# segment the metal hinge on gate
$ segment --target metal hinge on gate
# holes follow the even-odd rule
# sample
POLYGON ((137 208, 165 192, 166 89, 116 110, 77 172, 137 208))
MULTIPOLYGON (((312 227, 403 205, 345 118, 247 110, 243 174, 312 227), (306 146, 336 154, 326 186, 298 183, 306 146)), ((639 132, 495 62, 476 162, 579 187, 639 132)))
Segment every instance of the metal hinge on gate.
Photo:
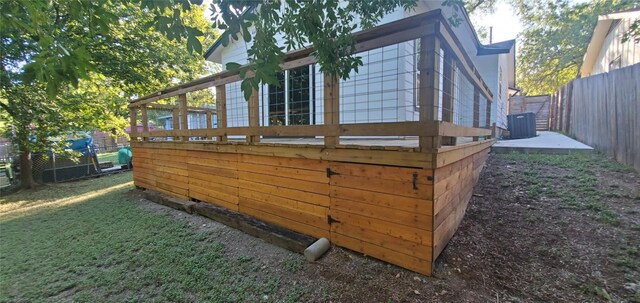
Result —
POLYGON ((332 218, 331 215, 328 215, 327 220, 328 224, 331 225, 333 223, 341 223, 341 222, 332 218))
POLYGON ((338 173, 333 171, 329 168, 327 168, 326 171, 327 177, 329 178, 333 175, 341 175, 338 173))
POLYGON ((417 184, 418 174, 417 173, 413 173, 413 189, 415 190, 419 189, 417 188, 417 184))

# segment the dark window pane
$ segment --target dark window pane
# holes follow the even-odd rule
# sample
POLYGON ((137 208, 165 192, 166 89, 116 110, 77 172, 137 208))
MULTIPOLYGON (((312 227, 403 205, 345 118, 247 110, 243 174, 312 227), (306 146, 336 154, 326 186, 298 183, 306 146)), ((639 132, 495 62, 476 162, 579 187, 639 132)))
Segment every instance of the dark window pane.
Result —
POLYGON ((285 81, 284 72, 277 73, 278 85, 274 85, 270 84, 268 87, 269 91, 268 99, 269 109, 269 125, 285 125, 285 81))
POLYGON ((310 78, 309 67, 306 66, 298 68, 292 69, 289 72, 289 114, 289 125, 306 125, 310 123, 310 99, 309 84, 310 78))

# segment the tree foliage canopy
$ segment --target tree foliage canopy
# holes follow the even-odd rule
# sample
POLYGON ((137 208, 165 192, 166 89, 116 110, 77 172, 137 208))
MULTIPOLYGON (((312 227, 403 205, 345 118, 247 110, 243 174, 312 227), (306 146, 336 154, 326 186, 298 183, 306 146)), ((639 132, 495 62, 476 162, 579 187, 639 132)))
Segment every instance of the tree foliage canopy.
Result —
POLYGON ((141 48, 150 39, 156 39, 161 35, 164 40, 180 43, 186 39, 188 49, 197 51, 201 49, 201 42, 196 38, 205 36, 201 28, 207 21, 194 24, 194 18, 186 13, 192 9, 191 1, 202 0, 167 0, 163 1, 141 0, 79 0, 71 1, 20 0, 16 1, 0 1, 0 25, 2 29, 2 68, 0 72, 0 84, 4 87, 17 83, 31 83, 35 81, 45 84, 49 96, 55 95, 59 89, 68 83, 77 86, 79 79, 88 79, 89 72, 98 70, 103 73, 100 54, 96 55, 95 51, 115 46, 122 48, 137 46, 141 48), (139 34, 127 37, 126 34, 139 34))
POLYGON ((2 56, 0 75, 0 118, 8 122, 3 131, 23 151, 43 151, 52 148, 57 137, 64 137, 70 132, 88 130, 124 130, 128 102, 131 97, 160 89, 171 83, 187 81, 201 76, 205 71, 204 60, 199 52, 203 43, 212 43, 215 38, 214 31, 203 15, 203 6, 193 6, 188 0, 155 1, 97 0, 25 0, 21 1, 0 1, 1 27, 0 52, 2 56))
POLYGON ((636 1, 632 0, 594 0, 589 3, 574 4, 572 0, 515 0, 515 4, 523 21, 525 28, 521 35, 519 51, 517 63, 518 83, 525 93, 531 95, 550 94, 577 76, 597 19, 599 15, 615 12, 632 7, 636 1))
MULTIPOLYGON (((346 79, 352 71, 357 71, 362 64, 361 58, 354 56, 355 42, 351 34, 357 29, 366 29, 374 26, 387 14, 399 8, 410 10, 416 6, 418 0, 379 0, 355 1, 325 0, 321 1, 277 0, 213 0, 211 6, 215 28, 225 31, 221 37, 222 46, 227 46, 231 41, 240 40, 247 42, 253 42, 247 51, 249 64, 239 71, 244 80, 240 86, 247 100, 253 88, 258 88, 260 83, 277 84, 276 74, 280 69, 285 52, 311 45, 315 48, 314 54, 323 73, 346 79), (285 46, 278 45, 277 36, 281 36, 285 46), (255 76, 250 78, 244 78, 248 71, 252 71, 255 76)), ((440 0, 441 5, 453 7, 458 12, 463 6, 470 12, 491 12, 498 0, 440 0)), ((449 20, 455 27, 462 17, 456 14, 449 20)), ((241 68, 240 64, 230 63, 225 67, 230 70, 241 68)))
MULTIPOLYGON (((241 75, 245 75, 247 71, 255 72, 255 77, 243 79, 241 87, 247 99, 253 88, 257 88, 260 83, 277 84, 276 73, 280 70, 285 51, 301 48, 307 45, 314 45, 316 57, 322 72, 346 79, 351 71, 356 70, 362 63, 359 57, 351 56, 355 49, 355 43, 351 34, 357 27, 368 28, 376 24, 383 16, 399 7, 407 9, 414 7, 417 0, 383 0, 342 2, 338 0, 314 1, 299 2, 294 0, 274 1, 259 1, 259 5, 253 0, 214 0, 211 6, 214 13, 215 27, 225 31, 222 37, 222 43, 225 47, 230 41, 242 39, 247 42, 253 41, 247 52, 250 66, 241 71, 241 75), (284 46, 279 46, 275 37, 279 35, 283 36, 284 46)), ((240 68, 239 64, 227 64, 229 70, 240 68)))

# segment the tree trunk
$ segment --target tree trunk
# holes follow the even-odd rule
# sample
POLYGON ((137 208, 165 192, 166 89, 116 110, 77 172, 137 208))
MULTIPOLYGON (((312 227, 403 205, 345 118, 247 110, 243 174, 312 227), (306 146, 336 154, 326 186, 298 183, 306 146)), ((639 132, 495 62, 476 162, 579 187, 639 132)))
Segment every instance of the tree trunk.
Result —
POLYGON ((35 184, 33 177, 32 164, 31 153, 26 148, 21 146, 20 149, 20 164, 21 186, 24 189, 30 189, 34 188, 35 184))

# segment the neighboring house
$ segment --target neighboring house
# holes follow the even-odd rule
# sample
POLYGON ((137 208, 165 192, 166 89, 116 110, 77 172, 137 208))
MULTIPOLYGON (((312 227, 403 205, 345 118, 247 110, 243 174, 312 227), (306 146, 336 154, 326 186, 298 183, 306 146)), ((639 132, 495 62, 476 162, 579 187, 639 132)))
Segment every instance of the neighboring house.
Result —
POLYGON ((129 138, 125 136, 119 136, 115 139, 111 134, 100 131, 94 131, 91 135, 93 142, 97 149, 101 152, 109 152, 116 151, 120 148, 128 145, 129 138))
MULTIPOLYGON (((188 129, 198 129, 207 128, 206 122, 207 122, 206 112, 190 111, 187 117, 188 123, 188 129)), ((158 125, 162 127, 165 130, 173 130, 173 115, 166 115, 164 116, 160 116, 156 118, 158 125)), ((215 129, 217 123, 216 118, 216 114, 212 112, 212 120, 213 120, 212 124, 215 129)))
POLYGON ((486 45, 478 45, 478 56, 475 63, 482 77, 493 93, 493 100, 491 112, 491 124, 496 123, 497 127, 504 129, 508 128, 506 118, 509 111, 508 104, 510 93, 514 91, 516 86, 515 79, 515 39, 486 45))
POLYGON ((636 43, 632 37, 628 42, 623 42, 623 35, 628 32, 632 23, 640 18, 640 8, 633 9, 599 16, 586 52, 584 56, 583 63, 580 69, 580 75, 582 78, 611 71, 619 68, 640 63, 640 44, 636 43))
MULTIPOLYGON (((207 128, 207 117, 206 112, 200 111, 189 111, 187 117, 188 125, 188 129, 202 129, 207 128)), ((158 128, 166 130, 173 130, 173 115, 166 115, 162 116, 159 116, 155 119, 158 124, 158 128)), ((217 116, 214 110, 212 114, 212 125, 214 128, 217 127, 217 116)), ((189 140, 202 140, 207 138, 191 137, 189 140)), ((166 138, 169 140, 173 140, 173 138, 166 138)))
MULTIPOLYGON (((365 64, 347 80, 340 80, 340 123, 349 123, 417 121, 418 117, 417 78, 419 80, 417 42, 410 41, 357 54, 365 64)), ((259 92, 261 125, 292 125, 321 124, 323 120, 323 76, 317 64, 281 72, 278 76, 281 85, 264 85, 259 92)), ((464 49, 493 94, 492 110, 489 124, 483 114, 479 119, 481 128, 495 122, 500 128, 506 128, 508 88, 515 87, 515 40, 485 45, 481 44, 466 14, 462 9, 462 23, 452 29, 460 40, 464 49)), ((454 123, 473 126, 473 88, 468 79, 455 67, 453 74, 454 123)), ((247 64, 247 51, 252 42, 247 43, 242 38, 224 47, 219 40, 205 53, 206 60, 224 65, 230 62, 247 64)), ((227 85, 226 91, 228 120, 229 127, 248 126, 248 111, 238 82, 227 85)), ((382 18, 379 24, 384 24, 424 12, 440 9, 445 17, 453 15, 453 8, 441 6, 442 1, 420 0, 413 11, 404 11, 401 7, 382 18)), ((480 109, 486 108, 487 100, 480 95, 480 109)), ((442 71, 445 60, 441 57, 440 66, 442 71)), ((440 99, 442 103, 442 87, 440 87, 440 99)), ((438 115, 442 118, 442 105, 438 115)), ((276 37, 279 41, 283 41, 282 37, 276 37)))

